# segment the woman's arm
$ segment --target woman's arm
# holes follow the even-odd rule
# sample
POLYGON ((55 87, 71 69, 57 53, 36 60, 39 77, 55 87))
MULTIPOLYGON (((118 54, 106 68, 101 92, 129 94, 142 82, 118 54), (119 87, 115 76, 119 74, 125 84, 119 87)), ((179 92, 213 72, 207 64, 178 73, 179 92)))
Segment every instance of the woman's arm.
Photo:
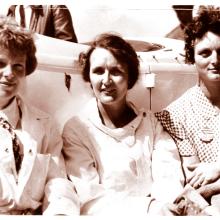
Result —
POLYGON ((179 153, 177 147, 175 143, 168 133, 164 130, 160 123, 161 122, 156 121, 155 137, 154 142, 154 148, 152 154, 152 173, 154 184, 153 182, 152 196, 159 200, 171 202, 182 192, 184 181, 184 177, 182 165, 179 153))

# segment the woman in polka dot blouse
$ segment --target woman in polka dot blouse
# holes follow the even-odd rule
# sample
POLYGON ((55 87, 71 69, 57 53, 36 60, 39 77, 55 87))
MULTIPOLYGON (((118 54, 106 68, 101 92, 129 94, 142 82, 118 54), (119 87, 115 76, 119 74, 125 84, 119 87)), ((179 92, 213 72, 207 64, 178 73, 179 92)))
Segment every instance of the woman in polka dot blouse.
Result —
POLYGON ((199 191, 210 203, 214 203, 217 197, 211 196, 220 192, 220 140, 220 52, 220 7, 208 6, 209 7, 200 6, 198 14, 188 26, 185 30, 185 41, 186 63, 194 64, 198 73, 198 84, 193 87, 163 110, 163 111, 156 113, 156 117, 161 121, 163 126, 175 140, 181 156, 186 177, 186 182, 199 191))

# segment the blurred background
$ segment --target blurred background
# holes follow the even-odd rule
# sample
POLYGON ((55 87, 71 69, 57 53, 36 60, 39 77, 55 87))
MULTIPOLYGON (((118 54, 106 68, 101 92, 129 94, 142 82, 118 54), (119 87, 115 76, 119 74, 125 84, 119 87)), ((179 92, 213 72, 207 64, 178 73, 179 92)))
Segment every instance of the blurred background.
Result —
MULTIPOLYGON (((94 37, 96 35, 102 32, 109 31, 113 31, 121 34, 127 38, 144 38, 147 36, 152 36, 163 37, 179 25, 179 20, 174 10, 172 5, 183 4, 190 5, 189 1, 172 1, 156 0, 152 1, 142 0, 90 0, 52 1, 7 1, 1 2, 0 13, 6 15, 8 7, 12 4, 65 4, 69 9, 71 13, 75 32, 79 42, 91 41, 94 37)), ((195 11, 199 3, 198 1, 193 1, 195 11)), ((209 0, 210 5, 212 1, 209 0)))

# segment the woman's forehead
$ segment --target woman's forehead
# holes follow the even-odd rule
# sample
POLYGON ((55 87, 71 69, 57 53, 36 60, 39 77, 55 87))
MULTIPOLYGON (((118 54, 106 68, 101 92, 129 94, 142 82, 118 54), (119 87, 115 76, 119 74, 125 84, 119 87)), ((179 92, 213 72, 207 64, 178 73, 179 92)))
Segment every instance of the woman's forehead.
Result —
POLYGON ((216 34, 211 32, 206 32, 202 38, 200 39, 196 39, 195 44, 195 46, 200 46, 212 44, 220 44, 220 34, 216 34))
POLYGON ((23 52, 18 50, 17 52, 17 50, 13 51, 15 50, 11 50, 7 48, 5 48, 0 46, 0 56, 3 57, 7 57, 11 59, 22 60, 26 59, 27 56, 26 53, 23 52))
POLYGON ((108 61, 117 62, 117 60, 112 53, 108 50, 104 48, 97 48, 95 49, 94 49, 90 57, 90 61, 91 63, 98 62, 106 62, 108 61))

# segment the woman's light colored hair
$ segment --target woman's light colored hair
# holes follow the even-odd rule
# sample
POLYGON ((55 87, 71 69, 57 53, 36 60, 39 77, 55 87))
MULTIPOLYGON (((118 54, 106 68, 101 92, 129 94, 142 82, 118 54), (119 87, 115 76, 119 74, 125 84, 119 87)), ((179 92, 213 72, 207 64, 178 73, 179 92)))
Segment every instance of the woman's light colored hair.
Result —
POLYGON ((26 63, 26 75, 28 75, 35 71, 37 65, 36 52, 36 47, 33 38, 32 34, 30 31, 19 26, 13 18, 1 15, 0 18, 0 48, 6 49, 10 51, 13 54, 19 54, 19 53, 28 55, 27 56, 26 63))

